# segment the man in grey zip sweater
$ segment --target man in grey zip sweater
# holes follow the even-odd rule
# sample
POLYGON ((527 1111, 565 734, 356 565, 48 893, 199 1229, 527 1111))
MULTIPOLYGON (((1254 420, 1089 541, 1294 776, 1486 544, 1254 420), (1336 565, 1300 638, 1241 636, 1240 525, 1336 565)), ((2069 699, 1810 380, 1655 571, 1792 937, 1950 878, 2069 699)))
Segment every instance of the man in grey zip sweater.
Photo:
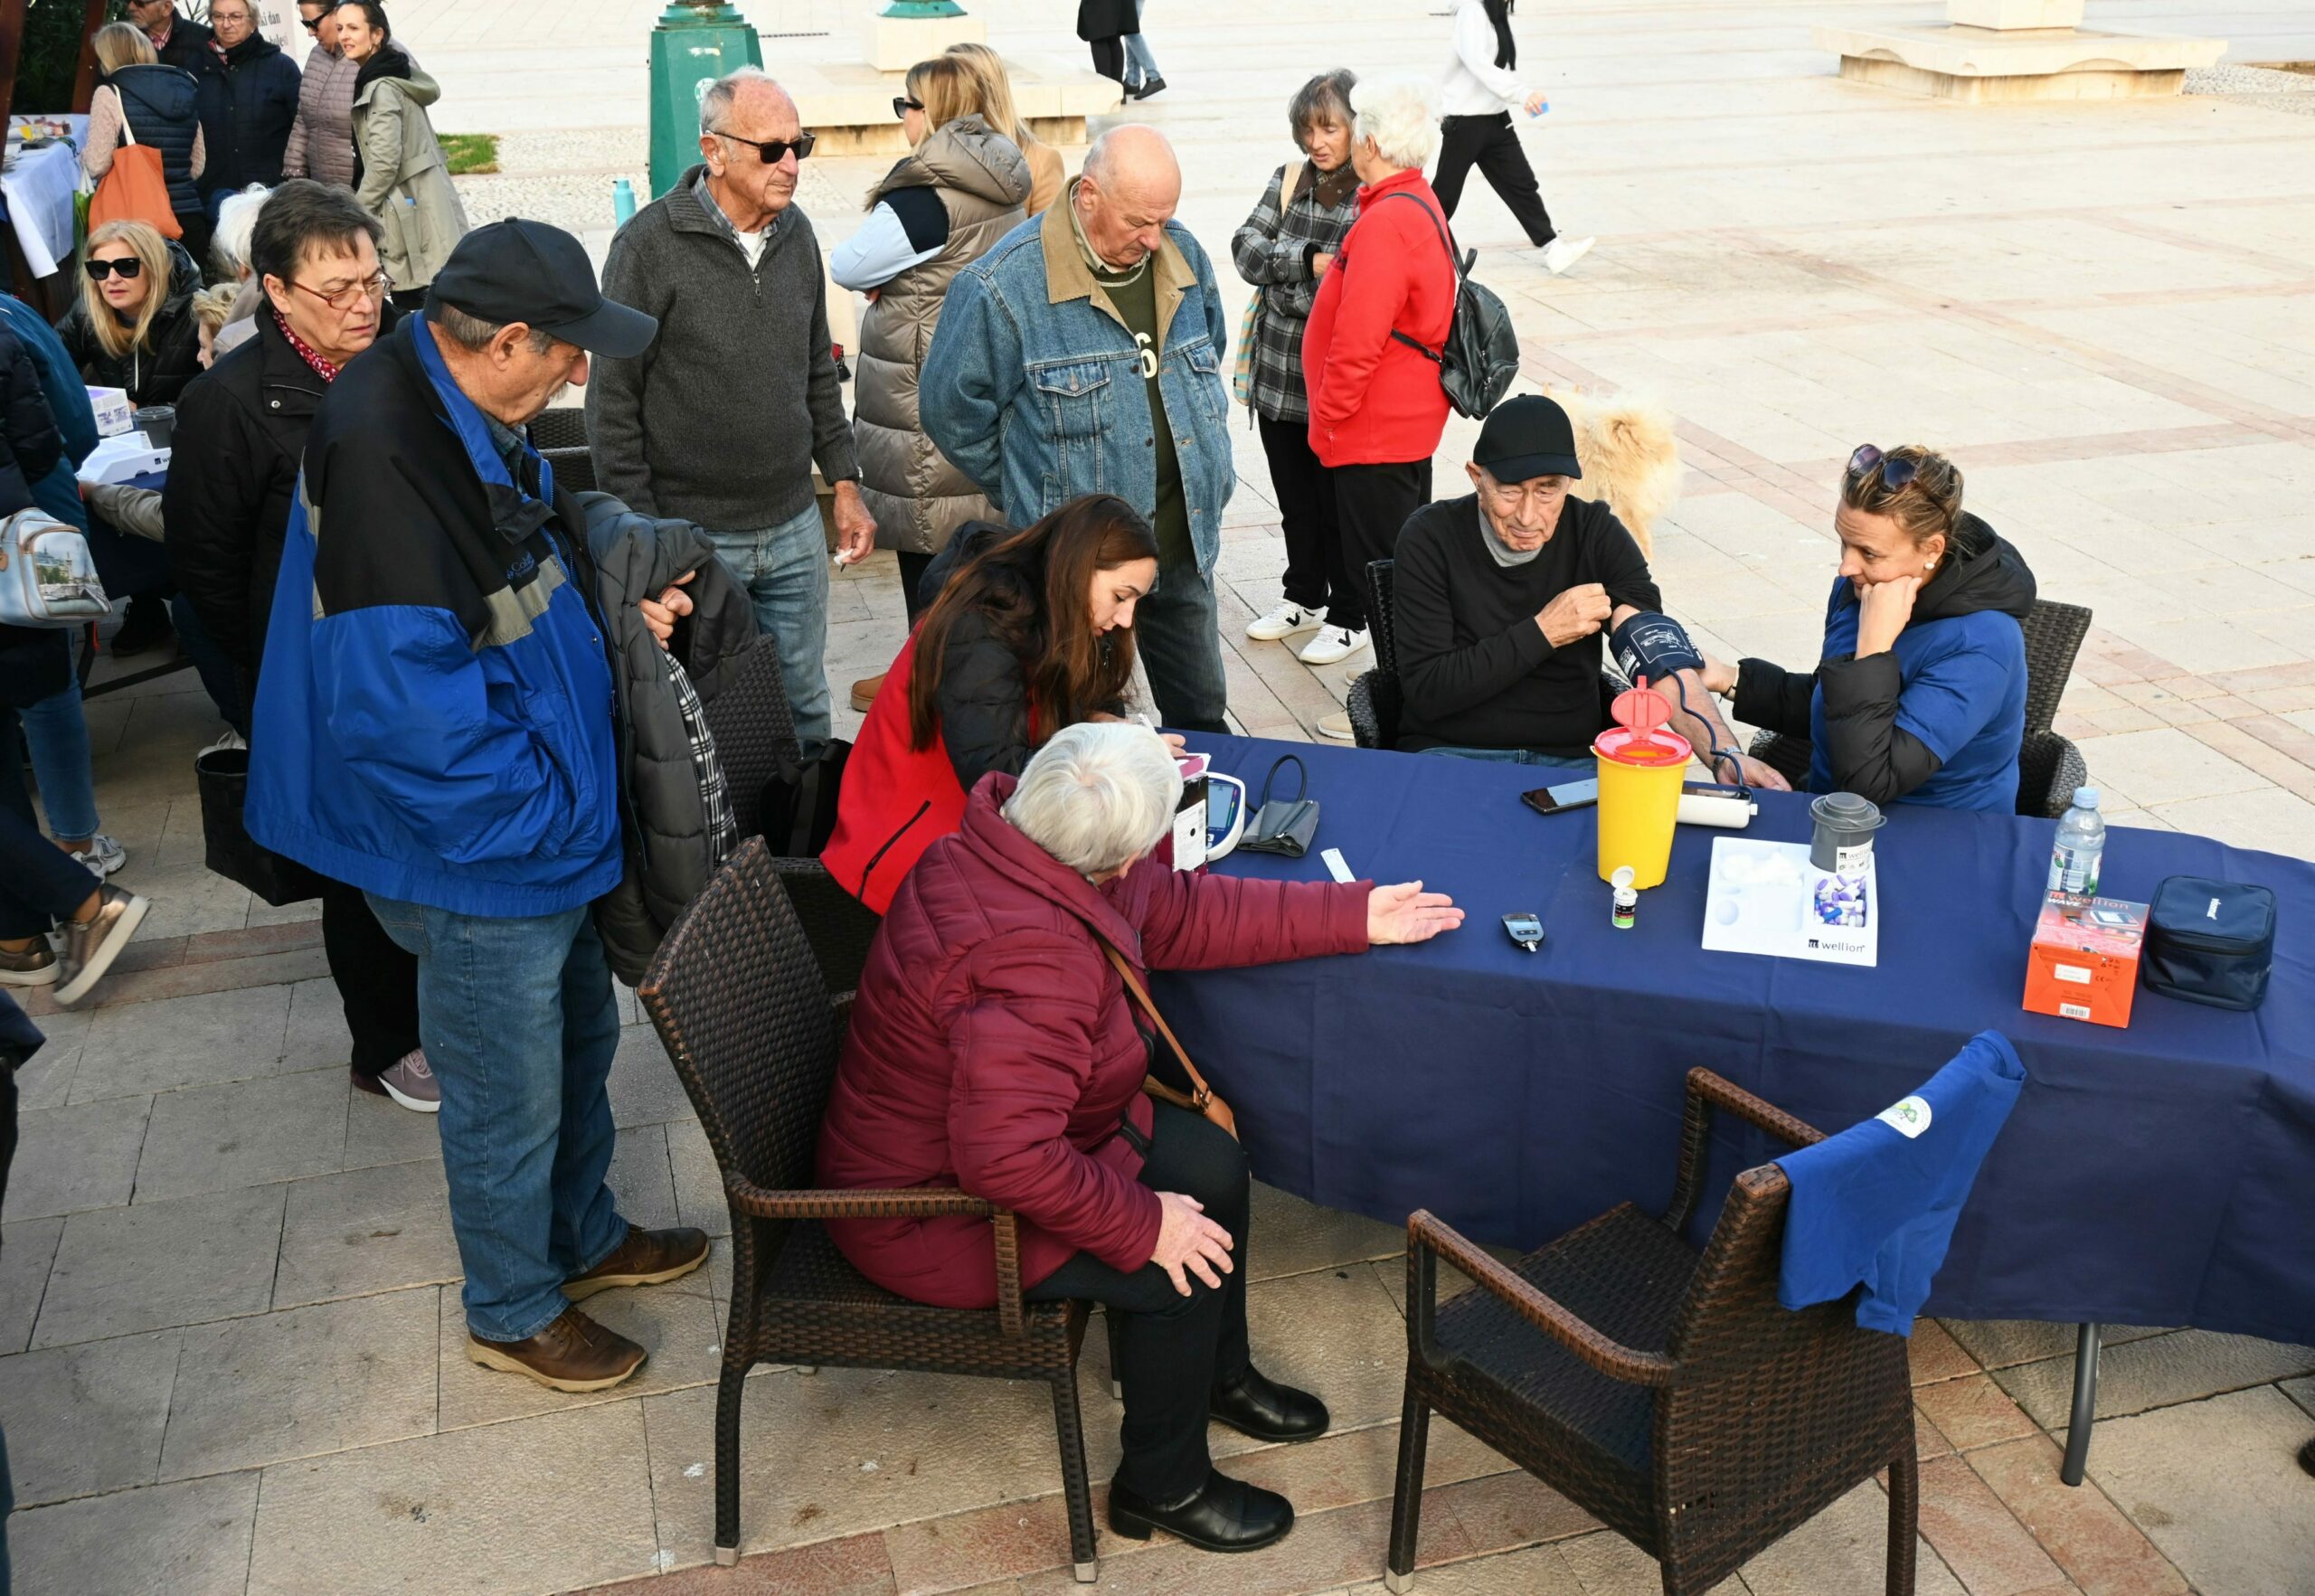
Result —
POLYGON ((808 218, 793 203, 799 159, 810 146, 791 99, 758 68, 717 80, 702 98, 703 163, 617 232, 603 272, 606 294, 659 318, 661 334, 650 351, 633 360, 598 359, 585 392, 589 434, 600 487, 643 514, 697 523, 753 600, 760 628, 776 640, 799 742, 808 758, 827 742, 833 724, 824 664, 829 576, 811 477, 814 463, 833 486, 840 561, 855 562, 873 548, 875 525, 859 494, 859 471, 831 351, 820 251, 808 218))

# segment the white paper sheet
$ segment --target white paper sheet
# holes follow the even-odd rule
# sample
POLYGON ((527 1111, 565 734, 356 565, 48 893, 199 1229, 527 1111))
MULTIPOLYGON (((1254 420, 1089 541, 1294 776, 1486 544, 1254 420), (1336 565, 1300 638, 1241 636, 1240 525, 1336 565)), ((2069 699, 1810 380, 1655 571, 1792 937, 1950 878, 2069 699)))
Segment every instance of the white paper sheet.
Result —
POLYGON ((1720 836, 1715 839, 1702 937, 1703 949, 1867 967, 1876 965, 1879 906, 1876 879, 1869 867, 1862 875, 1841 876, 1812 867, 1807 845, 1720 836))

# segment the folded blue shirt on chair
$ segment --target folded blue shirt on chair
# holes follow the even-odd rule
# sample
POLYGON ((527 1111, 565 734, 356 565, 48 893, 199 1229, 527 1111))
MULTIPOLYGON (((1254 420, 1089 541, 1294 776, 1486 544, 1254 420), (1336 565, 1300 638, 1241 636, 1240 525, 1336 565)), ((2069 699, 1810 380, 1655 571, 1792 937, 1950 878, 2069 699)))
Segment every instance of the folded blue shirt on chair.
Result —
POLYGON ((1836 1299, 1862 1283, 1856 1320, 1860 1327, 1907 1336, 1947 1251, 1955 1221, 1985 1156, 2008 1118, 2026 1081, 2025 1070, 2008 1038, 1990 1029, 1980 1034, 1919 1090, 1874 1118, 1778 1160, 1791 1185, 1778 1300, 1790 1310, 1836 1299))

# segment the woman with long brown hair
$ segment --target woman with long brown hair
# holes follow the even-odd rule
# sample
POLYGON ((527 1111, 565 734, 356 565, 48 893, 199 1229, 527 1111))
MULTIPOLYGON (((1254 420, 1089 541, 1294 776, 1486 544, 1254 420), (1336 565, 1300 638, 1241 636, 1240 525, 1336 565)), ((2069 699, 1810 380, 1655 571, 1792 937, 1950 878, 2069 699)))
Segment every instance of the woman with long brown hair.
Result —
POLYGON ((1148 523, 1121 499, 1092 494, 1071 501, 1022 532, 978 522, 963 528, 923 579, 927 591, 939 593, 893 664, 847 762, 836 828, 822 859, 839 883, 880 914, 924 848, 959 826, 970 789, 991 771, 1017 776, 1035 750, 1063 727, 1085 721, 1120 718, 1135 662, 1135 607, 1158 579, 1158 542, 1148 523))

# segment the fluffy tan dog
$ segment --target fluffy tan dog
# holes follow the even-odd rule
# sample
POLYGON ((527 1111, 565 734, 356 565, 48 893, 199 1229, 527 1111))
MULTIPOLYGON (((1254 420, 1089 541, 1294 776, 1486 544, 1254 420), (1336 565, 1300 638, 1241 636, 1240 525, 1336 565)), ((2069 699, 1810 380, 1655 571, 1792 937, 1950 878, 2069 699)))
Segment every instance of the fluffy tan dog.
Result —
POLYGON ((1683 473, 1670 413, 1654 402, 1630 395, 1599 399, 1576 390, 1545 390, 1570 417, 1583 478, 1575 491, 1582 496, 1606 502, 1637 541, 1644 555, 1652 555, 1652 524, 1678 500, 1683 473))

